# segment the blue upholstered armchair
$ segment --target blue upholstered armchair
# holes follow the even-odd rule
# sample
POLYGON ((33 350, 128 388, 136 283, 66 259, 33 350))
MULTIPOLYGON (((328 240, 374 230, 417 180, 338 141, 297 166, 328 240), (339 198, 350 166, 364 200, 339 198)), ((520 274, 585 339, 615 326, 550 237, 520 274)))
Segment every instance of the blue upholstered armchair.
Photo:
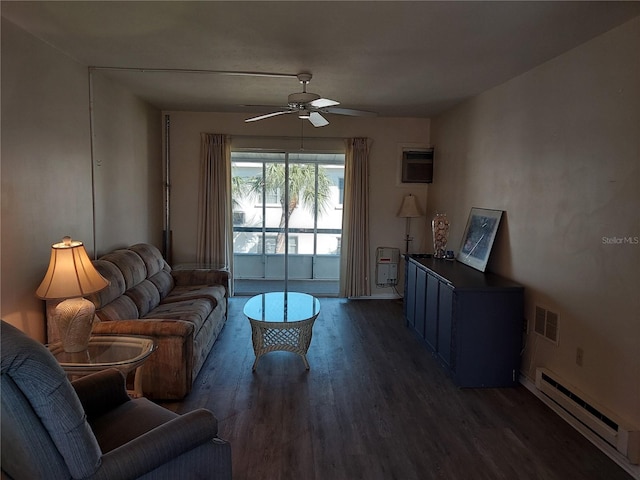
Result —
POLYGON ((45 347, 6 322, 1 321, 1 462, 3 478, 36 480, 41 479, 107 479, 112 480, 137 479, 231 479, 231 445, 217 437, 217 421, 211 412, 201 409, 180 416, 145 399, 130 399, 125 390, 125 380, 117 370, 108 370, 69 382, 63 370, 45 347))

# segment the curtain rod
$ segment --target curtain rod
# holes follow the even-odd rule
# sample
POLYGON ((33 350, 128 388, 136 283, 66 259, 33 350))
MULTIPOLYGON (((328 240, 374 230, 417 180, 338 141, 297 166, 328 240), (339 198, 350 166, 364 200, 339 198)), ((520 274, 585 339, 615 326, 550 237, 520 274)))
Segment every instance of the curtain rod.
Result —
MULTIPOLYGON (((301 136, 282 136, 276 135, 272 136, 266 135, 245 135, 229 134, 231 139, 236 138, 264 139, 273 139, 296 140, 300 140, 301 136)), ((305 135, 304 140, 346 140, 352 137, 342 137, 308 136, 305 135)), ((203 132, 206 133, 213 133, 211 132, 203 132)))
POLYGON ((130 67, 96 66, 89 66, 90 71, 91 70, 124 71, 129 71, 143 73, 178 73, 201 74, 219 75, 226 76, 240 76, 261 77, 284 78, 290 78, 297 79, 297 74, 278 73, 268 72, 242 71, 209 70, 207 69, 184 69, 180 68, 130 67))

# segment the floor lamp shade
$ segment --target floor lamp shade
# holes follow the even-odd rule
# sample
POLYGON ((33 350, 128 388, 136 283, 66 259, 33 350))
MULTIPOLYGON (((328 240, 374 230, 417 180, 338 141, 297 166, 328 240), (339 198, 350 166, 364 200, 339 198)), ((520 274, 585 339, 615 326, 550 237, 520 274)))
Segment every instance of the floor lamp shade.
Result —
POLYGON ((406 245, 405 249, 406 253, 409 253, 409 244, 412 239, 410 236, 410 218, 416 218, 422 216, 422 213, 416 201, 416 197, 411 194, 405 196, 398 212, 397 216, 402 218, 406 218, 406 224, 405 241, 406 245))
POLYGON ((56 308, 54 314, 54 320, 57 324, 63 346, 66 352, 76 352, 86 350, 94 321, 95 307, 92 302, 81 297, 100 291, 110 283, 96 270, 88 256, 82 242, 72 241, 70 237, 64 237, 63 242, 52 245, 49 266, 44 278, 36 292, 37 297, 47 300, 63 300, 56 308))
POLYGON ((415 196, 410 194, 405 196, 397 216, 403 218, 414 218, 422 216, 422 213, 417 203, 415 196))

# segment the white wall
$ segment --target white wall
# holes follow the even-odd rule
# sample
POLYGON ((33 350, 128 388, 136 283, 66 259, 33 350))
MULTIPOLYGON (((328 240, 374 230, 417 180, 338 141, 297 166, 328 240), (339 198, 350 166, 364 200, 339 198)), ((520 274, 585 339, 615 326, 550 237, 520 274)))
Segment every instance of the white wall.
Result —
POLYGON ((91 172, 89 130, 87 107, 88 89, 86 69, 32 37, 3 19, 2 24, 2 216, 1 220, 2 318, 40 339, 44 339, 43 302, 35 297, 35 292, 47 268, 51 244, 58 242, 67 234, 84 242, 88 252, 92 253, 93 241, 91 213, 91 172))
POLYGON ((162 119, 161 112, 140 100, 118 84, 109 80, 96 71, 93 76, 94 93, 95 155, 94 161, 96 208, 96 223, 97 253, 101 255, 119 247, 124 247, 143 241, 151 243, 160 248, 162 244, 163 202, 162 119))
POLYGON ((96 156, 104 165, 96 170, 96 220, 93 215, 88 67, 79 64, 2 18, 2 71, 1 220, 0 248, 1 290, 0 317, 38 339, 45 342, 44 302, 35 297, 35 292, 47 269, 51 244, 58 242, 67 234, 83 242, 90 256, 113 246, 143 241, 159 244, 162 230, 162 180, 160 112, 149 108, 105 78, 99 78, 95 85, 96 156))
MULTIPOLYGON (((349 137, 369 137, 372 141, 370 160, 370 218, 372 294, 380 296, 395 295, 391 288, 379 288, 375 286, 375 250, 378 246, 397 247, 404 251, 405 220, 395 217, 405 194, 412 193, 418 197, 421 208, 426 209, 427 186, 423 184, 396 184, 396 175, 402 144, 429 144, 429 133, 430 123, 428 119, 346 117, 331 115, 328 127, 314 128, 307 122, 304 128, 307 148, 311 148, 311 136, 335 138, 342 145, 341 139, 349 137)), ((248 124, 243 121, 251 114, 168 112, 171 119, 171 226, 173 233, 173 263, 194 262, 196 249, 198 177, 200 156, 200 132, 224 133, 236 138, 236 142, 242 141, 241 136, 274 136, 274 143, 287 141, 281 137, 293 137, 292 142, 300 146, 301 121, 293 116, 279 117, 248 124)), ((426 217, 412 220, 413 251, 431 251, 425 242, 426 234, 426 217)))
POLYGON ((612 411, 640 427, 640 244, 640 101, 640 19, 636 19, 467 102, 433 120, 432 137, 438 153, 434 182, 429 191, 429 212, 447 211, 451 225, 451 245, 457 250, 471 206, 506 210, 488 269, 521 282, 526 288, 526 316, 531 328, 535 304, 559 313, 560 326, 558 346, 529 332, 521 371, 532 379, 538 366, 548 367, 612 411), (602 237, 631 237, 631 243, 607 244, 602 237), (576 365, 577 347, 584 349, 583 367, 576 365))

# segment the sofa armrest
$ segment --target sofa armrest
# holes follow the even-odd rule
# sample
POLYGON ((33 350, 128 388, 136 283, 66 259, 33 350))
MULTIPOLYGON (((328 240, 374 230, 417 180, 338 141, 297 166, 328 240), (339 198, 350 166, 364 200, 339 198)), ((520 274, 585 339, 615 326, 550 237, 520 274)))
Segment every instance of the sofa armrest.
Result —
POLYGON ((174 281, 177 286, 202 285, 220 285, 224 286, 226 291, 225 295, 228 296, 229 284, 229 272, 225 270, 207 269, 186 269, 184 270, 173 270, 171 271, 174 281))
POLYGON ((130 400, 130 398, 126 391, 125 379, 121 372, 116 369, 109 369, 85 376, 73 381, 72 384, 89 419, 103 414, 130 400))
POLYGON ((136 320, 118 320, 98 322, 94 325, 93 334, 129 335, 141 335, 154 338, 158 348, 145 362, 138 373, 141 382, 144 396, 155 399, 180 399, 187 395, 190 391, 193 379, 195 327, 193 323, 186 321, 166 319, 140 319, 136 320))
POLYGON ((153 470, 179 456, 201 445, 214 440, 217 434, 217 422, 212 412, 204 409, 199 409, 178 417, 103 455, 101 467, 93 478, 116 479, 132 479, 137 478, 153 470))
POLYGON ((92 333, 97 334, 128 335, 139 335, 157 338, 162 337, 183 337, 192 336, 194 332, 194 324, 186 321, 166 319, 137 319, 133 320, 122 320, 102 321, 95 323, 92 333))

